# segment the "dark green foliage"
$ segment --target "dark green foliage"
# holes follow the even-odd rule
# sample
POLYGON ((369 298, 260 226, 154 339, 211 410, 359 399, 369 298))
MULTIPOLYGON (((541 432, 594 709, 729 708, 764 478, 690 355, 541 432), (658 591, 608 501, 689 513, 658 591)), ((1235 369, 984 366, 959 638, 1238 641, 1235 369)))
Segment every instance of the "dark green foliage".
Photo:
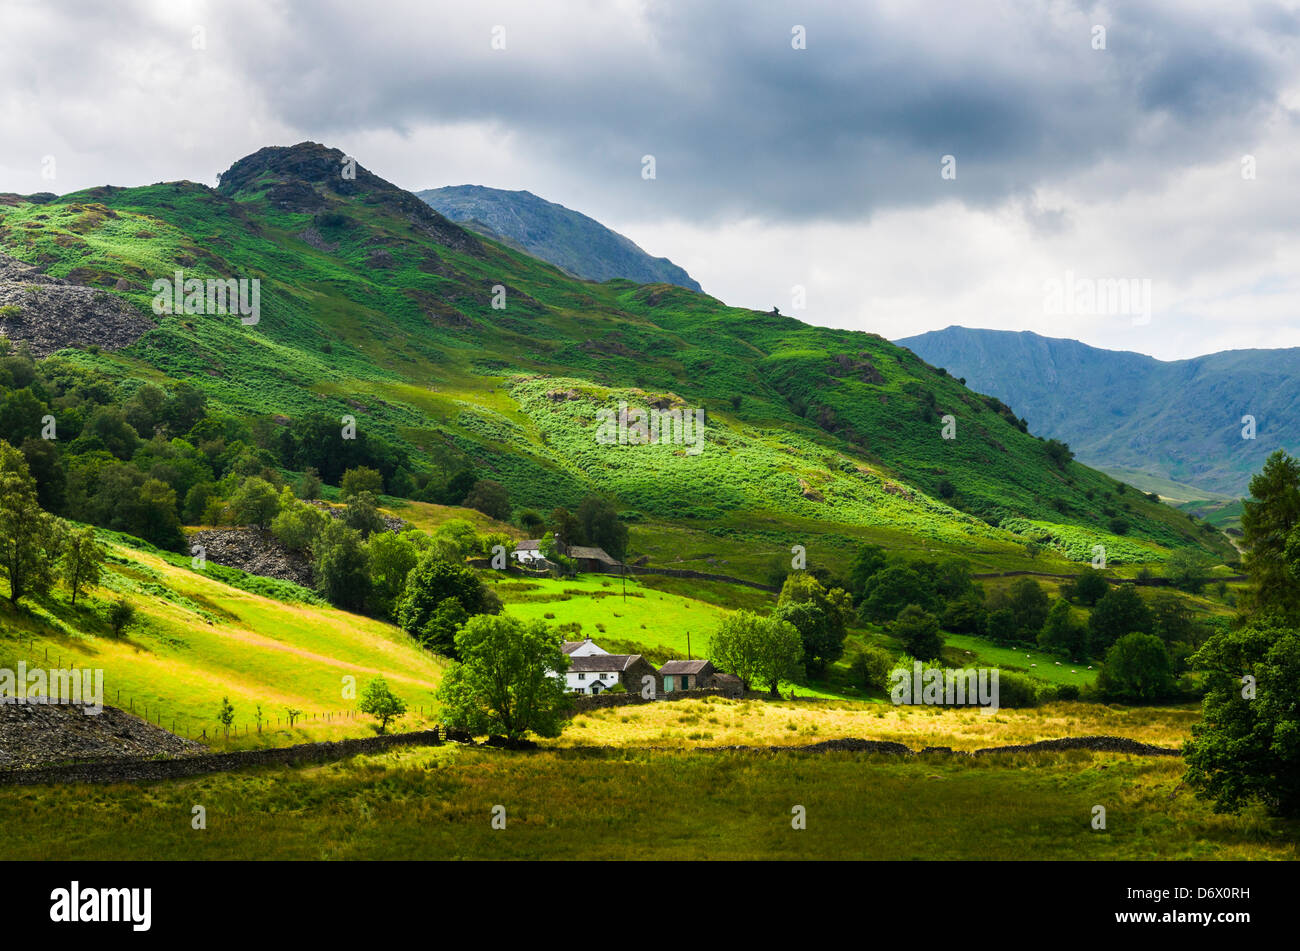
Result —
POLYGON ((408 453, 371 432, 359 422, 353 438, 345 438, 342 417, 334 418, 319 414, 312 414, 293 421, 279 432, 274 441, 274 449, 281 463, 287 467, 299 471, 313 467, 325 482, 338 485, 347 470, 363 467, 377 470, 384 479, 389 479, 400 468, 409 468, 408 453))
POLYGON ((1000 671, 998 686, 999 706, 1003 708, 1025 708, 1037 706, 1040 699, 1039 693, 1040 687, 1038 682, 1028 676, 1009 671, 1000 671))
POLYGON ((1071 585, 1062 587, 1062 594, 1082 605, 1092 607, 1110 591, 1110 586, 1103 573, 1094 569, 1088 568, 1078 575, 1071 585))
POLYGON ((864 585, 859 615, 865 620, 880 623, 894 619, 910 603, 929 610, 937 607, 937 600, 933 584, 913 568, 900 564, 891 564, 872 575, 864 585))
POLYGON ((969 634, 984 634, 988 626, 988 614, 982 593, 974 589, 972 592, 957 599, 948 601, 944 608, 941 620, 943 628, 954 633, 969 634))
POLYGON ((518 513, 516 519, 520 527, 532 538, 539 537, 545 528, 545 521, 537 511, 530 509, 525 509, 518 513))
POLYGON ((867 581, 889 562, 882 546, 868 545, 860 548, 853 559, 848 574, 849 591, 853 596, 855 605, 861 603, 867 581))
POLYGON ((368 491, 362 490, 350 496, 344 513, 344 523, 349 527, 359 532, 363 538, 368 538, 374 533, 383 532, 386 527, 382 515, 378 512, 376 498, 368 491))
POLYGON ((1192 660, 1205 674, 1206 693, 1203 702, 1203 721, 1193 726, 1194 739, 1186 746, 1187 779, 1198 788, 1198 796, 1213 800, 1217 811, 1237 812, 1252 801, 1262 801, 1272 812, 1291 817, 1300 815, 1300 687, 1300 632, 1292 628, 1258 622, 1239 629, 1221 631, 1210 637, 1192 660))
POLYGON ((586 544, 602 548, 614 558, 622 560, 626 553, 628 534, 628 529, 619 518, 616 508, 606 500, 596 496, 589 495, 582 500, 575 516, 586 544))
POLYGON ((1173 698, 1177 692, 1170 659, 1163 642, 1152 634, 1132 633, 1120 638, 1106 651, 1104 663, 1097 679, 1097 692, 1106 700, 1130 703, 1149 703, 1173 698))
POLYGON ((799 632, 803 648, 803 655, 810 672, 816 676, 824 674, 827 665, 842 657, 847 622, 851 614, 851 602, 846 592, 841 589, 827 590, 814 576, 805 572, 795 572, 786 577, 773 618, 792 624, 799 632))
POLYGON ((511 505, 508 491, 502 484, 493 480, 481 479, 474 483, 473 487, 460 504, 502 521, 508 521, 511 513, 511 505))
POLYGON ((1069 446, 1065 443, 1056 439, 1049 439, 1044 443, 1044 448, 1048 457, 1055 466, 1064 469, 1074 455, 1069 446))
POLYGON ((918 605, 910 604, 900 611, 893 626, 893 632, 902 642, 908 654, 922 661, 938 659, 942 651, 943 641, 939 626, 938 620, 918 605))
POLYGON ((1069 603, 1061 598, 1053 603, 1038 638, 1038 644, 1045 650, 1062 654, 1075 661, 1086 660, 1088 648, 1088 629, 1073 619, 1069 603))
POLYGON ((998 592, 989 599, 988 606, 990 613, 990 636, 1002 643, 1022 642, 1034 644, 1047 619, 1049 607, 1048 597, 1038 582, 1031 578, 1022 578, 1015 581, 1007 590, 998 592), (993 616, 998 616, 997 627, 993 627, 993 616))
POLYGON ((263 478, 254 476, 246 479, 231 497, 230 504, 233 516, 237 524, 268 528, 278 513, 280 506, 280 494, 275 487, 263 478))
POLYGON ((361 533, 331 518, 312 543, 313 573, 317 589, 330 603, 347 610, 360 611, 366 606, 370 593, 370 577, 368 560, 361 533))
POLYGON ((117 599, 109 605, 106 618, 113 636, 121 637, 127 628, 133 621, 135 617, 135 609, 126 599, 117 599))
POLYGON ((1250 482, 1250 498, 1245 500, 1241 520, 1243 543, 1247 550, 1246 563, 1252 586, 1251 608, 1256 611, 1277 613, 1294 622, 1300 621, 1300 486, 1300 461, 1281 450, 1269 457, 1263 468, 1250 482))
POLYGON ((561 542, 565 544, 585 544, 586 540, 579 520, 565 508, 557 507, 551 512, 547 522, 547 535, 559 535, 561 542))
POLYGON ((40 508, 33 480, 28 472, 23 455, 6 442, 0 440, 0 568, 9 584, 11 602, 16 604, 23 597, 38 597, 48 592, 54 580, 54 566, 61 550, 62 532, 57 520, 40 508))
POLYGON ((895 668, 895 659, 888 651, 873 645, 868 645, 854 653, 850 662, 850 673, 855 683, 862 688, 873 691, 884 691, 888 688, 890 672, 895 668))
POLYGON ((496 734, 519 740, 530 732, 545 737, 559 736, 570 700, 564 693, 564 674, 569 666, 558 635, 549 632, 541 621, 526 623, 512 617, 481 615, 470 618, 455 636, 455 649, 461 661, 452 665, 438 690, 444 724, 478 735, 496 734))
POLYGON ((450 599, 458 603, 466 616, 499 613, 500 602, 470 568, 440 560, 433 551, 424 554, 407 577, 405 591, 397 603, 397 619, 402 628, 422 642, 432 645, 436 640, 440 646, 448 647, 446 638, 451 610, 443 604, 450 599))
POLYGON ((1151 613, 1134 585, 1123 584, 1109 591, 1095 606, 1089 619, 1089 649, 1095 654, 1102 654, 1119 639, 1131 633, 1151 633, 1154 627, 1151 613))

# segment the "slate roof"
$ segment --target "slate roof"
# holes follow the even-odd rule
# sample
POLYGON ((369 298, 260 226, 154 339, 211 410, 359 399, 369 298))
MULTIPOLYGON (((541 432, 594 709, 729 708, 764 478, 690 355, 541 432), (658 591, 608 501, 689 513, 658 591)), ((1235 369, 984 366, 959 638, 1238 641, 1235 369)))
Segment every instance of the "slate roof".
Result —
POLYGON ((570 657, 569 672, 621 672, 627 669, 631 664, 640 659, 642 655, 636 654, 631 655, 599 654, 570 657))
POLYGON ((703 672, 706 667, 712 667, 711 662, 707 660, 669 660, 660 669, 660 673, 668 675, 689 674, 698 674, 703 672))
POLYGON ((567 546, 565 552, 570 558, 581 559, 590 559, 613 565, 620 564, 601 548, 597 547, 577 546, 567 546))

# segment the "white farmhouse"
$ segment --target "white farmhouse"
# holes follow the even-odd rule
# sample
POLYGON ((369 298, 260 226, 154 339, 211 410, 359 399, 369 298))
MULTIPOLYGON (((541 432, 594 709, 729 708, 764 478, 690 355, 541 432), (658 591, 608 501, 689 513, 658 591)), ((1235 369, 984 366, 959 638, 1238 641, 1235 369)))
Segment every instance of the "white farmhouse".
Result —
POLYGON ((583 694, 600 694, 621 683, 628 692, 639 692, 643 686, 643 677, 649 676, 655 683, 657 691, 659 682, 656 669, 639 654, 619 655, 603 653, 578 656, 570 655, 570 666, 566 676, 566 689, 583 694))
POLYGON ((596 654, 608 655, 608 652, 593 642, 592 638, 587 638, 581 641, 564 641, 562 647, 563 652, 570 657, 588 656, 596 654))
POLYGON ((514 559, 522 565, 531 566, 539 564, 546 560, 541 551, 541 539, 526 539, 518 542, 511 554, 514 559))

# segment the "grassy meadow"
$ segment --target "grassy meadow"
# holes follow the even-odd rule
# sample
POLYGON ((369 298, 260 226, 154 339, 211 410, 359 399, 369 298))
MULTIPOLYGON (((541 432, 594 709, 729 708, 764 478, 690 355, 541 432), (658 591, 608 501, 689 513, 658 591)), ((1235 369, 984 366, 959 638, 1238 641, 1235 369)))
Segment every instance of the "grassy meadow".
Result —
POLYGON ((23 831, 6 839, 7 858, 34 859, 799 859, 1282 859, 1300 858, 1294 831, 1250 812, 1238 817, 1218 816, 1180 785, 1181 762, 1107 754, 1070 753, 906 760, 851 754, 816 754, 556 750, 525 754, 445 747, 409 749, 308 768, 273 768, 144 785, 0 788, 0 826, 23 831), (1106 806, 1107 829, 1094 831, 1090 824, 1094 805, 1106 806), (193 805, 206 807, 207 829, 191 829, 193 805), (792 829, 792 807, 806 808, 806 829, 792 829), (506 828, 492 829, 492 809, 505 807, 506 828))
POLYGON ((929 746, 944 746, 963 751, 1071 736, 1113 735, 1176 749, 1191 736, 1191 726, 1199 717, 1198 706, 1134 708, 1075 702, 1056 702, 1026 709, 1003 709, 992 715, 979 710, 896 706, 891 703, 832 700, 730 700, 719 696, 665 703, 597 709, 578 713, 559 739, 545 742, 547 746, 620 746, 688 749, 705 746, 793 746, 849 737, 898 742, 917 750, 929 746))

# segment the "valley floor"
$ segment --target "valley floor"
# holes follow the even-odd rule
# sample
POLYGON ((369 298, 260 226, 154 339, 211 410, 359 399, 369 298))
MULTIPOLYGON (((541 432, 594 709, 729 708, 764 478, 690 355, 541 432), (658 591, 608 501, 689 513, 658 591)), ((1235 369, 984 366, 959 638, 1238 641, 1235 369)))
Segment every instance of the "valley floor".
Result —
POLYGON ((1180 784, 1181 761, 1078 752, 914 759, 843 753, 549 750, 527 753, 455 747, 411 748, 317 767, 275 768, 142 785, 0 788, 0 826, 6 829, 6 857, 18 859, 906 859, 1297 859, 1296 830, 1253 812, 1239 817, 1217 816, 1180 784), (195 805, 206 809, 207 829, 191 828, 195 805), (1097 805, 1106 808, 1106 830, 1091 828, 1097 805), (806 809, 806 829, 791 827, 796 805, 806 809), (505 829, 493 828, 494 806, 504 808, 505 829))

